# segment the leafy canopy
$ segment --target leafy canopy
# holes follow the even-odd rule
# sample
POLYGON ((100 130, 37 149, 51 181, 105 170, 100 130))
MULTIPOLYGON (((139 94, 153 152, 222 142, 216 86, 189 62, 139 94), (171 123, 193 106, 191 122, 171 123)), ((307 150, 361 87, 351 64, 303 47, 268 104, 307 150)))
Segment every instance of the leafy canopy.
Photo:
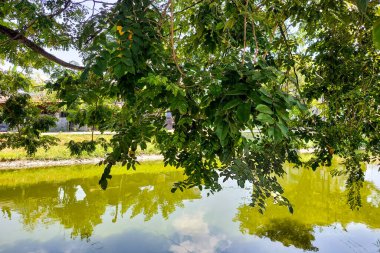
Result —
POLYGON ((113 110, 112 117, 100 116, 93 124, 116 133, 110 143, 112 150, 102 163, 106 166, 100 184, 105 189, 114 163, 121 162, 134 169, 136 161, 135 150, 139 147, 144 150, 149 142, 155 142, 160 149, 166 164, 184 168, 187 179, 176 184, 174 190, 197 186, 214 192, 221 189, 219 178, 232 178, 243 188, 247 182, 253 185, 252 204, 265 210, 265 199, 270 197, 293 210, 277 179, 284 174, 283 163, 288 162, 314 169, 321 165, 330 165, 333 155, 344 157, 345 168, 334 173, 347 175, 348 199, 352 208, 361 206, 360 190, 365 176, 359 163, 375 161, 379 154, 379 65, 379 54, 375 47, 378 42, 378 4, 374 1, 310 0, 242 0, 226 1, 204 0, 197 1, 187 0, 119 0, 115 2, 62 0, 58 1, 15 0, 0 4, 0 57, 20 66, 51 69, 53 62, 69 68, 82 71, 78 74, 68 71, 57 71, 51 87, 67 103, 85 104, 92 109, 100 99, 120 102, 122 108, 113 110), (40 51, 44 47, 63 49, 74 48, 80 51, 85 63, 83 67, 60 61, 45 51, 40 51), (313 159, 301 162, 298 150, 310 143, 315 147, 313 159), (171 111, 175 120, 175 129, 171 133, 164 129, 166 111, 171 111))

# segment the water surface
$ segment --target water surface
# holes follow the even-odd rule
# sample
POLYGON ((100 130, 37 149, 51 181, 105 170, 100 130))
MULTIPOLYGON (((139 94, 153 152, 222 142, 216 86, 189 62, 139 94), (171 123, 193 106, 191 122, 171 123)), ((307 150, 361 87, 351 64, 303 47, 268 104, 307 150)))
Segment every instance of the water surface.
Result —
POLYGON ((125 174, 125 169, 119 168, 114 170, 114 175, 106 191, 101 190, 98 184, 101 168, 92 165, 0 172, 0 252, 158 252, 188 253, 241 252, 380 252, 380 175, 376 167, 368 166, 362 196, 363 207, 358 211, 351 211, 346 203, 345 183, 344 178, 331 177, 327 169, 319 169, 315 172, 301 169, 287 168, 287 174, 282 180, 287 196, 294 205, 294 215, 290 214, 285 207, 280 207, 268 201, 267 210, 263 216, 249 206, 249 189, 239 189, 234 182, 226 182, 223 191, 207 197, 207 193, 194 189, 172 194, 170 190, 174 182, 184 179, 182 172, 169 168, 163 169, 162 163, 145 163, 134 173, 125 174))

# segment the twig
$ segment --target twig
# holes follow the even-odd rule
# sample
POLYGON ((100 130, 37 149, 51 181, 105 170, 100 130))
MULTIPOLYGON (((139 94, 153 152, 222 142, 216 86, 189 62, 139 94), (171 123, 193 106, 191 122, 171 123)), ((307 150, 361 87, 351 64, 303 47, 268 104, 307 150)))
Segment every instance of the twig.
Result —
POLYGON ((257 58, 259 50, 258 42, 256 34, 255 27, 254 19, 252 16, 252 30, 254 38, 255 43, 255 47, 254 62, 255 63, 257 62, 257 58))
POLYGON ((170 16, 170 38, 172 49, 172 56, 178 70, 181 74, 183 76, 185 75, 181 68, 180 67, 178 63, 178 62, 175 49, 174 40, 174 7, 173 0, 169 0, 168 3, 170 6, 171 11, 170 16))
POLYGON ((113 3, 105 2, 101 1, 93 0, 94 3, 97 3, 105 5, 117 5, 117 3, 113 3))
POLYGON ((95 11, 95 7, 96 3, 97 2, 93 1, 92 14, 91 16, 94 16, 95 11))
POLYGON ((74 4, 79 5, 77 4, 82 4, 86 2, 92 1, 94 3, 106 5, 117 5, 117 3, 111 3, 102 1, 94 0, 82 0, 84 1, 76 2, 71 2, 74 4))
POLYGON ((143 12, 146 12, 151 4, 153 7, 154 8, 157 10, 159 9, 154 5, 154 2, 157 0, 151 0, 149 4, 145 7, 143 12))
POLYGON ((246 0, 245 4, 244 17, 244 27, 243 44, 243 48, 242 61, 242 65, 244 65, 245 59, 246 42, 247 32, 247 18, 248 4, 248 0, 246 0))
POLYGON ((295 83, 297 91, 298 91, 299 95, 301 95, 301 91, 299 86, 299 82, 298 75, 296 72, 295 65, 295 61, 293 55, 289 46, 288 43, 285 33, 282 27, 282 25, 279 25, 280 32, 284 40, 285 44, 287 48, 292 61, 293 61, 292 69, 293 69, 294 74, 296 78, 296 83, 295 83))
POLYGON ((205 0, 200 0, 188 6, 181 10, 174 13, 175 14, 177 14, 185 11, 203 2, 205 0))
MULTIPOLYGON (((163 12, 162 12, 160 20, 158 22, 158 30, 161 30, 162 25, 165 15, 166 17, 167 12, 170 2, 171 1, 168 1, 164 8, 163 12)), ((162 35, 161 36, 162 38, 162 35)))
MULTIPOLYGON (((277 29, 278 25, 276 24, 275 28, 273 30, 272 34, 270 35, 269 42, 272 43, 274 35, 277 29)), ((265 59, 268 54, 268 50, 265 50, 264 52, 263 59, 265 59)))

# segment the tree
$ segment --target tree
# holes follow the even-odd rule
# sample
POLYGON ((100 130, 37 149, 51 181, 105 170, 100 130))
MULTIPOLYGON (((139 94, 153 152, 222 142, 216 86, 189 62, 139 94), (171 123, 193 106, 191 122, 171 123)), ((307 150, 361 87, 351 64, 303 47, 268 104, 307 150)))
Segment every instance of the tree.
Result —
MULTIPOLYGON (((166 164, 183 167, 188 178, 176 184, 174 190, 197 186, 214 191, 220 190, 219 178, 233 178, 242 188, 248 182, 253 184, 252 204, 264 210, 266 197, 273 196, 281 204, 291 207, 277 179, 284 174, 283 165, 286 161, 315 169, 322 164, 330 165, 333 155, 345 157, 345 168, 335 174, 348 174, 349 202, 352 208, 360 206, 360 189, 364 179, 360 163, 372 161, 379 156, 378 119, 378 52, 373 45, 372 30, 378 6, 374 1, 362 0, 353 1, 333 0, 311 1, 263 0, 259 1, 249 0, 221 1, 201 0, 196 2, 188 0, 176 1, 120 0, 113 3, 92 0, 78 1, 67 0, 53 1, 14 0, 1 4, 0 11, 2 20, 0 24, 1 57, 21 66, 51 69, 54 63, 80 71, 83 82, 95 75, 102 83, 102 94, 109 99, 123 102, 123 106, 107 123, 109 130, 116 132, 111 141, 112 151, 103 162, 106 166, 100 184, 105 187, 113 164, 120 162, 134 168, 136 161, 134 153, 138 146, 144 149, 147 142, 154 140, 160 149, 166 164), (84 59, 84 67, 60 61, 48 54, 41 47, 60 49, 74 48, 80 51, 84 59), (314 159, 302 162, 297 150, 310 141, 316 147, 314 159), (173 134, 164 130, 164 113, 167 109, 172 112, 176 126, 173 134), (320 113, 312 113, 311 108, 316 102, 320 113), (248 129, 253 136, 249 139, 241 133, 248 129)), ((70 86, 80 89, 82 83, 72 82, 70 86)))
POLYGON ((67 117, 69 121, 82 127, 83 126, 90 126, 92 131, 92 136, 90 141, 85 140, 81 142, 75 142, 72 140, 67 144, 70 150, 72 155, 80 155, 83 151, 90 152, 90 153, 95 151, 98 144, 107 150, 108 146, 104 138, 100 138, 96 141, 94 141, 94 132, 96 128, 102 132, 110 128, 108 124, 109 124, 113 116, 118 110, 118 106, 112 106, 112 102, 107 97, 107 83, 106 83, 95 76, 88 77, 87 80, 81 80, 80 75, 73 73, 59 73, 55 75, 59 76, 56 81, 47 83, 46 87, 51 91, 56 93, 57 98, 61 101, 60 106, 66 110, 68 114, 67 117))
POLYGON ((7 73, 3 72, 0 72, 0 95, 7 97, 5 104, 0 109, 0 122, 3 122, 7 123, 10 129, 14 129, 17 133, 6 133, 0 134, 0 150, 6 148, 24 148, 29 156, 34 155, 40 147, 47 149, 52 145, 56 145, 57 138, 50 136, 41 136, 41 133, 49 130, 49 128, 55 126, 56 117, 46 115, 42 115, 40 110, 37 105, 32 102, 29 94, 18 92, 18 89, 28 89, 31 85, 28 79, 18 73, 12 71, 7 73))

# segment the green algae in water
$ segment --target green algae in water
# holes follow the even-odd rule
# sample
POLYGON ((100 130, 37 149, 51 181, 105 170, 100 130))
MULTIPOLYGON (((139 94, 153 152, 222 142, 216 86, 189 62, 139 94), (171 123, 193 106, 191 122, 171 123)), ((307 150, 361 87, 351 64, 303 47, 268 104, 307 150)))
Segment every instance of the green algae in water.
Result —
POLYGON ((210 197, 196 189, 189 189, 182 192, 170 193, 174 183, 185 178, 182 170, 164 166, 159 162, 145 162, 135 171, 128 171, 123 167, 117 167, 112 170, 113 177, 109 182, 109 188, 105 191, 100 189, 98 182, 103 167, 89 165, 9 171, 0 171, 0 178, 0 252, 208 252, 359 252, 377 252, 379 248, 377 242, 380 238, 380 176, 375 166, 366 170, 366 179, 362 192, 363 207, 358 211, 352 211, 346 203, 345 179, 340 177, 331 177, 328 170, 321 168, 315 172, 287 167, 287 173, 281 181, 285 188, 285 193, 294 206, 294 214, 290 214, 285 207, 280 207, 271 200, 267 200, 267 211, 262 215, 249 206, 249 190, 238 188, 235 182, 226 181, 224 190, 210 197))

